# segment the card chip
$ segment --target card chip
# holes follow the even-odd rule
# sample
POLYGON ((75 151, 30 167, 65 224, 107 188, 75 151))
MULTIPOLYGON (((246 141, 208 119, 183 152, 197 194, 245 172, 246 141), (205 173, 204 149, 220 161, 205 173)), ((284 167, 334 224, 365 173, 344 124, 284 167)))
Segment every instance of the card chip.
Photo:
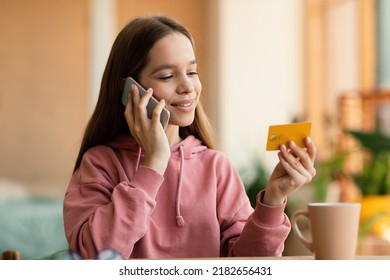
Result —
POLYGON ((311 124, 312 123, 306 122, 302 123, 296 123, 280 125, 273 125, 269 127, 267 144, 266 151, 275 150, 279 150, 282 144, 286 145, 290 141, 294 141, 298 146, 303 147, 305 146, 303 139, 306 137, 310 136, 311 124))

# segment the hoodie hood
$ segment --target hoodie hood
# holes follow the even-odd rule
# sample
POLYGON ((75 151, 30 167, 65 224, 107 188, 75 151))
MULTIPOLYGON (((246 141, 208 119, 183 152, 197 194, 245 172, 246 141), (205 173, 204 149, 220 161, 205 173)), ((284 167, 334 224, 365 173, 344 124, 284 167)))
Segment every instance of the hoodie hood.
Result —
MULTIPOLYGON (((203 145, 200 140, 196 138, 192 135, 191 135, 186 138, 177 144, 171 147, 171 155, 170 162, 174 156, 175 157, 180 159, 180 163, 178 171, 179 173, 179 178, 177 183, 176 198, 175 209, 176 207, 176 219, 178 227, 183 227, 185 224, 185 220, 181 214, 180 205, 183 175, 185 166, 185 161, 193 158, 197 156, 197 154, 207 149, 207 147, 203 145)), ((138 144, 131 136, 122 135, 107 145, 115 149, 120 149, 132 151, 138 153, 137 161, 135 167, 134 174, 138 169, 142 155, 143 156, 141 147, 138 144)))
MULTIPOLYGON (((201 141, 192 135, 191 135, 186 138, 180 142, 171 147, 171 156, 175 157, 180 158, 180 147, 182 147, 184 155, 184 159, 187 160, 196 157, 197 154, 207 149, 207 147, 203 145, 201 141)), ((114 140, 108 143, 107 145, 115 149, 119 149, 128 150, 138 153, 140 148, 139 146, 133 137, 126 135, 121 135, 114 140)))

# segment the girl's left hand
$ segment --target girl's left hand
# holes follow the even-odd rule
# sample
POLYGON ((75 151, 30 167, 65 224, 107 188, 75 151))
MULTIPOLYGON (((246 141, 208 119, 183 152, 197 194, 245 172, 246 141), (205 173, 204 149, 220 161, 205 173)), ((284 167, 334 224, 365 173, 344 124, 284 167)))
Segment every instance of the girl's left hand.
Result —
POLYGON ((317 172, 314 167, 314 163, 316 155, 316 148, 311 138, 305 138, 306 150, 300 147, 293 142, 289 142, 289 151, 285 145, 282 145, 279 154, 279 161, 271 175, 263 198, 263 203, 270 205, 279 205, 283 203, 287 196, 305 184, 310 182, 317 172))

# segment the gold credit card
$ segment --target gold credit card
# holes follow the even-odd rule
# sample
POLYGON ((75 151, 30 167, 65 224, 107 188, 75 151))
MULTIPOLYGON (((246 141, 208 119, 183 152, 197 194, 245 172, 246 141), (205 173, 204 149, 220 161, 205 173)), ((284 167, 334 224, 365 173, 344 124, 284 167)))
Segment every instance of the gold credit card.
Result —
POLYGON ((303 141, 306 137, 310 136, 311 123, 307 122, 303 122, 301 123, 296 123, 280 125, 273 125, 269 127, 268 134, 266 149, 267 151, 278 150, 280 149, 280 145, 284 144, 288 147, 288 141, 294 141, 297 145, 301 147, 305 147, 304 141, 303 141))

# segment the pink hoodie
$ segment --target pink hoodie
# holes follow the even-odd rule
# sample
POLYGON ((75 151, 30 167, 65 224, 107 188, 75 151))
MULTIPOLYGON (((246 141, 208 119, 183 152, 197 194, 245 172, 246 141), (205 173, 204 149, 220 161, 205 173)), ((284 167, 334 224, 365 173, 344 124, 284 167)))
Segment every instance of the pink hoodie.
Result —
POLYGON ((284 242, 290 230, 290 223, 284 212, 285 204, 277 207, 266 206, 260 202, 259 195, 255 212, 251 207, 241 180, 231 163, 221 152, 209 149, 201 144, 199 140, 191 136, 171 148, 171 156, 164 177, 142 165, 143 157, 137 144, 131 136, 121 136, 111 143, 91 148, 85 153, 80 168, 73 174, 64 199, 64 223, 66 236, 72 250, 79 253, 86 258, 95 258, 97 252, 106 249, 116 250, 126 258, 173 258, 281 255, 284 247, 284 242))

